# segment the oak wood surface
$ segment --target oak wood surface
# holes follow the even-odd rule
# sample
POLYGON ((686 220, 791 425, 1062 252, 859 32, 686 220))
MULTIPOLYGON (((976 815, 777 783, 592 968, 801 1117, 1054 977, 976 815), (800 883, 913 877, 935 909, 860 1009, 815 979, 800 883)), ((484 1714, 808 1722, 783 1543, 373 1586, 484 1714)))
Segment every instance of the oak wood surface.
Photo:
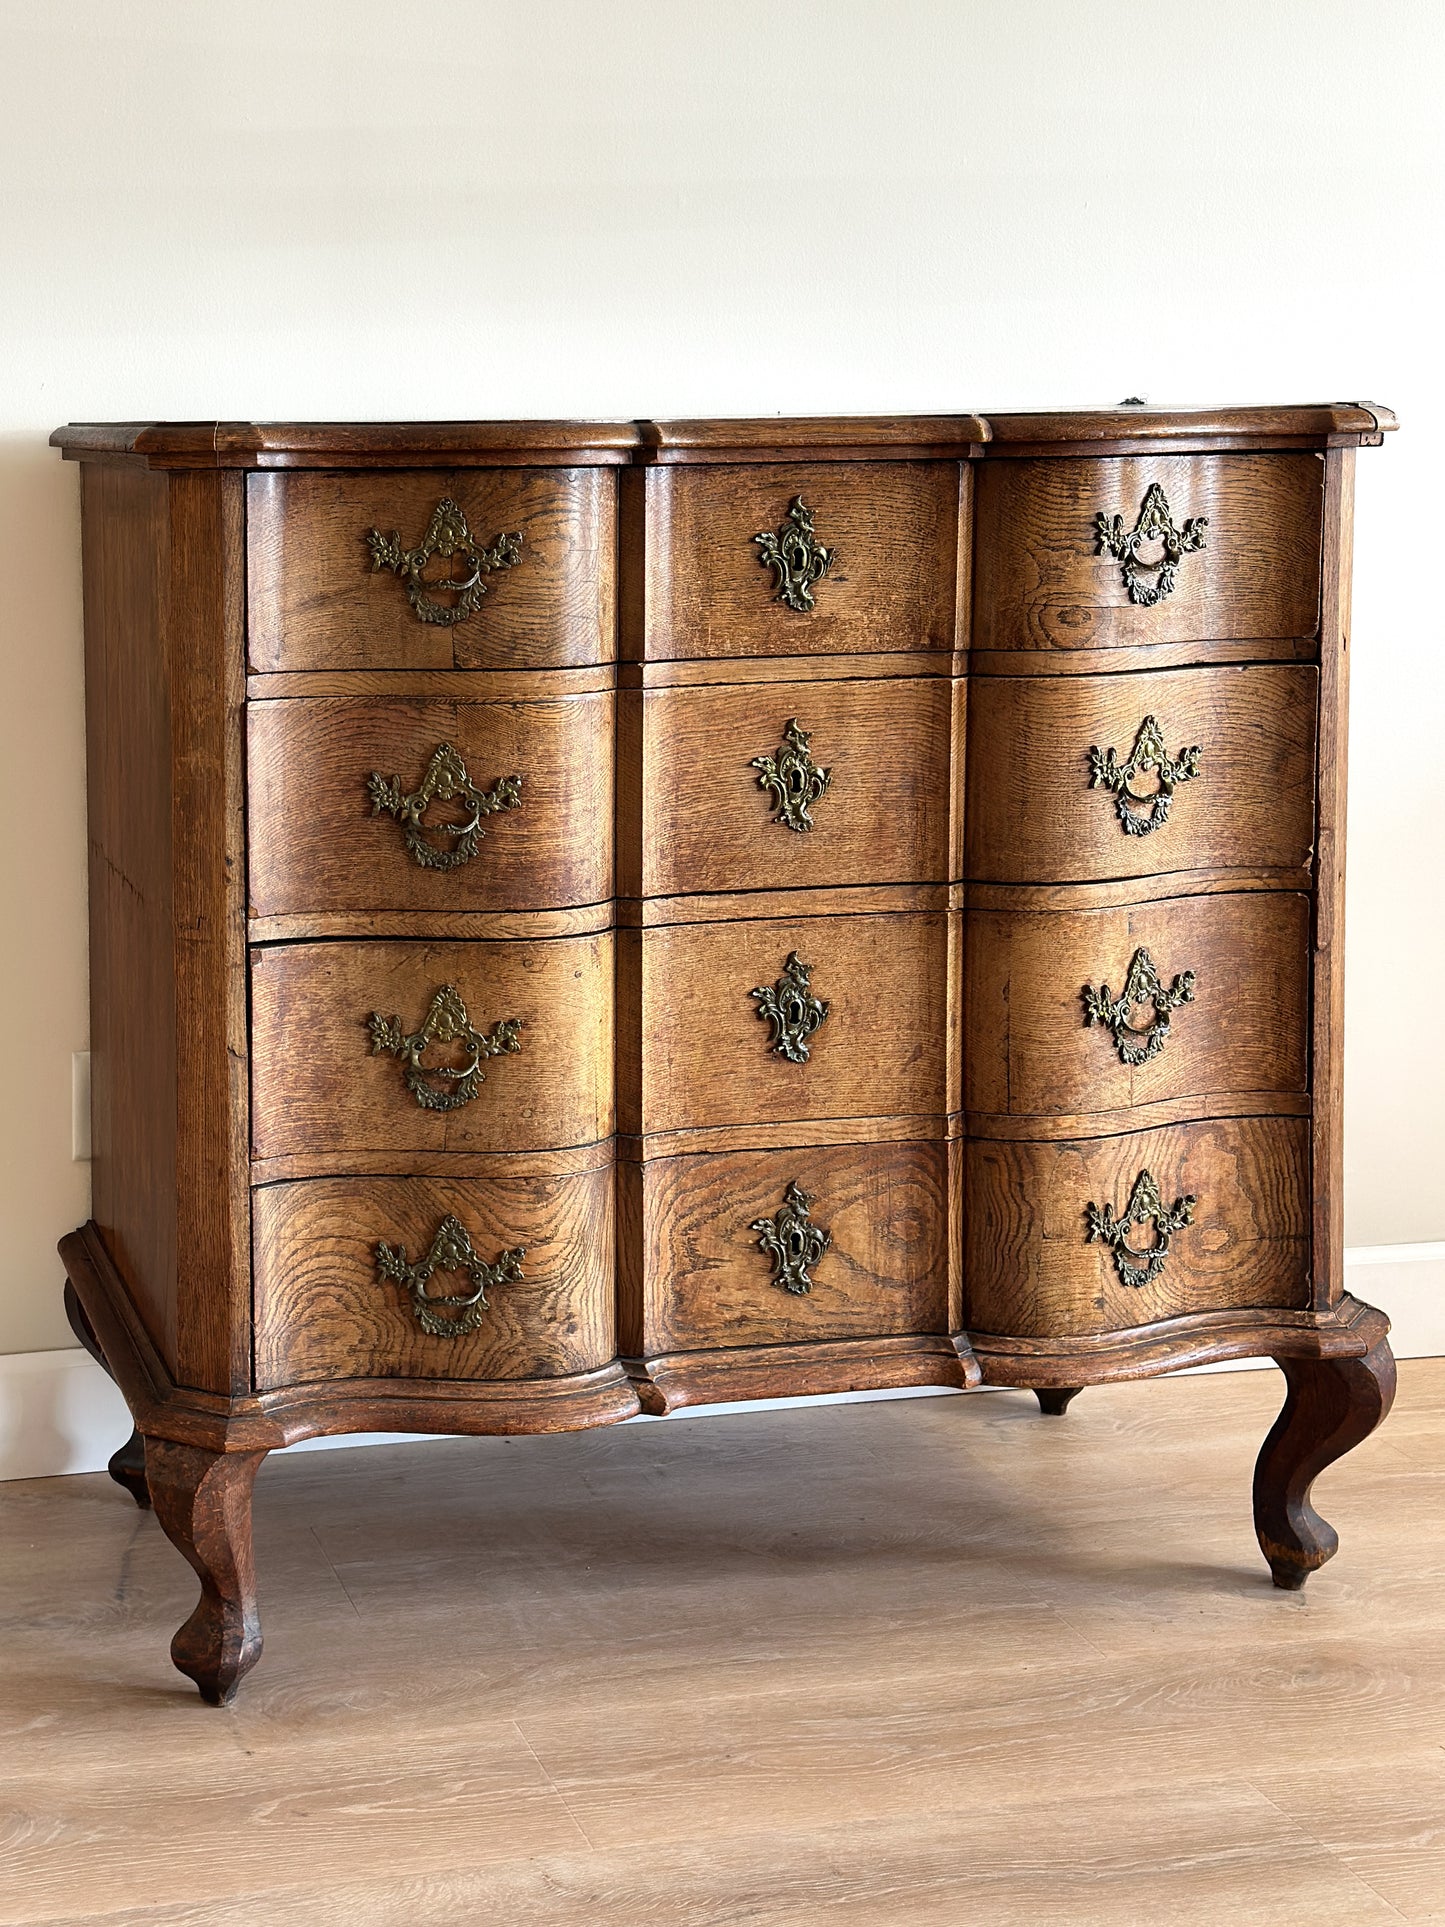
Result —
POLYGON ((170 1650, 174 1665, 195 1682, 204 1700, 213 1705, 226 1705, 261 1655, 262 1639, 257 1603, 251 1520, 252 1489, 264 1452, 213 1452, 163 1439, 146 1438, 145 1476, 158 1522, 198 1575, 202 1589, 198 1605, 174 1636, 170 1650))
POLYGON ((978 1370, 966 1346, 938 1335, 909 1335, 748 1346, 671 1353, 624 1361, 645 1412, 659 1417, 693 1405, 764 1399, 780 1395, 809 1397, 862 1390, 930 1386, 959 1390, 978 1383, 978 1370))
MULTIPOLYGON (((529 909, 599 903, 613 894, 613 697, 597 694, 526 701, 303 700, 251 703, 248 710, 248 781, 251 816, 250 901, 252 914, 529 909), (513 774, 521 778, 519 805, 481 818, 482 843, 469 861, 452 869, 428 868, 411 854, 396 816, 373 807, 366 785, 374 771, 409 795, 419 789, 435 752, 445 744, 459 751, 472 784, 485 793, 513 774)), ((426 841, 443 854, 455 846, 444 825, 466 820, 467 804, 433 801, 421 820, 426 841)))
POLYGON ((1317 672, 1304 666, 1259 665, 1054 679, 979 678, 970 688, 967 787, 968 875, 984 882, 1059 882, 1150 876, 1213 868, 1251 871, 1270 866, 1297 877, 1313 850, 1317 672), (1157 717, 1170 757, 1198 745, 1199 775, 1175 787, 1169 819, 1144 836, 1126 832, 1109 789, 1090 787, 1090 746, 1115 750, 1121 764, 1129 757, 1145 717, 1157 717))
MULTIPOLYGON (((614 1356, 612 1171, 605 1167, 563 1178, 498 1178, 464 1181, 423 1178, 339 1179, 267 1186, 255 1192, 256 1387, 260 1391, 317 1380, 378 1377, 512 1379, 585 1372, 607 1364, 614 1356), (422 1330, 405 1287, 377 1275, 376 1248, 383 1241, 413 1265, 423 1262, 442 1221, 449 1215, 460 1220, 480 1261, 491 1265, 502 1251, 523 1247, 522 1279, 489 1287, 478 1330, 434 1335, 422 1330)), ((427 1288, 433 1294, 469 1292, 466 1275, 437 1272, 427 1288)))
MULTIPOLYGON (((256 1158, 306 1153, 344 1173, 348 1152, 390 1151, 397 1171, 424 1169, 426 1152, 527 1150, 593 1143, 612 1134, 612 937, 605 935, 530 943, 341 943, 284 945, 252 952, 253 1092, 252 1151, 256 1158), (485 1034, 509 1019, 520 1023, 520 1050, 485 1059, 483 1084, 472 1102, 447 1113, 423 1108, 405 1085, 401 1060, 371 1048, 366 1021, 372 1012, 399 1017, 408 1035, 420 1029, 437 990, 450 983, 459 991, 473 1027, 485 1034)), ((459 1061, 457 1051, 438 1047, 425 1053, 425 1065, 459 1061)))
MULTIPOLYGON (((255 671, 546 668, 606 662, 614 655, 615 483, 602 468, 462 470, 438 469, 389 474, 343 473, 254 474, 247 480, 247 548, 249 591, 249 663, 255 671), (460 504, 476 542, 487 546, 508 531, 522 536, 520 561, 482 577, 487 591, 477 612, 452 625, 424 622, 412 611, 403 582, 387 568, 373 569, 365 540, 370 528, 399 533, 403 549, 420 545, 438 501, 447 496, 460 504)), ((443 581, 451 565, 438 556, 427 567, 426 580, 443 581)))
POLYGON ((319 938, 439 938, 449 940, 526 940, 595 934, 615 927, 614 900, 610 899, 561 909, 501 911, 419 910, 363 911, 307 911, 271 916, 252 916, 248 923, 248 934, 255 945, 319 938))
POLYGON ((217 422, 73 424, 55 430, 49 440, 70 460, 130 459, 159 467, 332 468, 436 466, 439 456, 456 463, 553 465, 614 464, 627 461, 639 440, 636 423, 567 421, 374 423, 259 423, 217 422))
MULTIPOLYGON (((966 992, 965 1105, 970 1112, 1024 1115, 1118 1113, 1140 1105, 1227 1093, 1304 1093, 1308 1086, 1308 1008, 1309 898, 1279 892, 1153 900, 1122 908, 1072 912, 970 912, 966 919, 966 992), (1146 949, 1166 993, 1185 972, 1194 974, 1191 1000, 1166 1013, 1169 1030, 1160 1052, 1146 1063, 1126 1063, 1107 1024, 1086 1024, 1085 985, 1122 1000, 1133 957, 1146 949)), ((1159 1021, 1152 1004, 1132 1008, 1127 1022, 1141 1032, 1159 1021)), ((1136 1049, 1147 1043, 1140 1034, 1124 1041, 1136 1049)))
POLYGON ((1055 442, 1067 444, 1179 438, 1248 437, 1268 444, 1280 437, 1306 438, 1322 443, 1332 436, 1373 436, 1396 427, 1394 412, 1374 402, 1327 403, 1203 408, 1180 408, 1134 404, 1109 409, 988 414, 990 453, 1008 453, 1009 444, 1055 442))
MULTIPOLYGON (((1308 1127, 1302 1119, 1236 1117, 1093 1139, 1056 1142, 970 1142, 966 1152, 964 1324, 969 1331, 1047 1337, 1125 1330, 1194 1311, 1304 1306, 1308 1303, 1309 1241, 1308 1127), (1092 1202, 1122 1216, 1141 1170, 1152 1173, 1167 1210, 1183 1197, 1195 1198, 1193 1221, 1174 1233, 1162 1271, 1152 1282, 1133 1287, 1120 1282, 1108 1243, 1088 1240, 1085 1206, 1092 1202)), ((1138 1250, 1155 1243, 1155 1229, 1132 1227, 1128 1242, 1138 1250)))

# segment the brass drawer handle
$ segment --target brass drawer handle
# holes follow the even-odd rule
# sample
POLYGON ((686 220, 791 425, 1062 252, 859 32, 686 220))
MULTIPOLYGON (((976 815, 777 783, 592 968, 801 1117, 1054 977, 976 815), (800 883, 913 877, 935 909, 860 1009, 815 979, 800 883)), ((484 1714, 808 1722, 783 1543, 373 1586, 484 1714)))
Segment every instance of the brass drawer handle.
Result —
POLYGON ((405 1083, 421 1108, 441 1112, 453 1111, 473 1100, 486 1078, 480 1064, 488 1057, 521 1051, 519 1019, 499 1021, 488 1035, 473 1028, 463 1001, 456 988, 449 984, 437 989, 424 1021, 415 1033, 405 1033, 401 1018, 373 1011, 367 1021, 373 1054, 390 1053, 401 1058, 405 1083), (425 1065, 422 1060, 429 1046, 445 1046, 460 1042, 467 1056, 460 1066, 425 1065))
POLYGON ((777 531, 765 530, 752 538, 760 550, 759 561, 774 574, 774 598, 796 612, 809 613, 815 608, 813 589, 837 558, 837 551, 824 546, 816 539, 813 513, 799 496, 793 499, 787 518, 777 531))
POLYGON ((1195 998, 1196 975, 1190 970, 1176 976, 1166 990, 1146 947, 1135 950, 1120 998, 1114 1000, 1107 982, 1098 991, 1086 984, 1081 992, 1085 1007, 1085 1028, 1100 1023, 1112 1032, 1121 1062, 1133 1067, 1150 1061, 1162 1052, 1170 1032, 1170 1012, 1195 998), (1155 1014, 1152 1022, 1141 1028, 1130 1023, 1131 1011, 1151 1004, 1155 1014))
POLYGON ((1128 760, 1120 764, 1113 746, 1102 752, 1096 744, 1089 749, 1090 787, 1103 788, 1115 794, 1117 816, 1126 834, 1145 836, 1168 821, 1175 787, 1200 775, 1200 746, 1181 748, 1177 758, 1169 759, 1162 730, 1155 716, 1147 715, 1140 725, 1128 760), (1141 772, 1154 770, 1159 784, 1154 792, 1140 795, 1132 786, 1141 772))
POLYGON ((453 1214, 443 1217, 427 1255, 416 1264, 408 1263, 405 1246, 392 1247, 384 1241, 377 1242, 374 1255, 378 1277, 399 1284, 409 1293, 414 1314, 423 1331, 437 1337, 457 1337, 479 1329, 482 1312, 490 1308, 486 1288, 522 1281, 525 1247, 503 1250, 490 1266, 477 1257, 466 1229, 453 1214), (452 1295, 431 1294, 426 1286, 437 1271, 445 1273, 466 1272, 472 1288, 469 1292, 452 1295))
POLYGON ((783 742, 775 754, 751 758, 750 766, 759 772, 758 785, 768 793, 774 820, 799 833, 810 832, 815 826, 810 808, 827 792, 832 780, 832 768, 819 768, 809 751, 810 735, 794 717, 785 725, 783 742))
POLYGON ((1156 483, 1148 487, 1133 531, 1125 531, 1122 515, 1096 514, 1097 555, 1113 557, 1122 564, 1122 576, 1132 604, 1152 608, 1175 590, 1177 567, 1184 554, 1205 548, 1204 530, 1208 525, 1208 517, 1193 517, 1176 527, 1162 487, 1156 483), (1161 551, 1155 560, 1145 560, 1139 554, 1140 548, 1145 544, 1160 543, 1161 551))
POLYGON ((773 1260, 772 1282, 793 1296, 811 1293, 813 1282, 808 1267, 816 1265, 831 1245, 830 1232, 812 1223, 809 1213, 812 1198, 793 1180, 786 1187, 784 1203, 774 1216, 753 1221, 749 1228, 758 1234, 758 1248, 773 1260))
POLYGON ((421 622, 452 627, 477 611, 486 592, 484 574, 514 566, 521 561, 522 534, 517 532, 499 534, 489 548, 478 544, 471 535, 465 513, 453 499, 442 497, 432 515, 421 543, 415 548, 403 549, 399 530, 386 535, 374 527, 365 536, 374 572, 387 567, 402 580, 413 611, 421 622), (424 578, 424 569, 435 554, 450 562, 459 556, 466 572, 458 577, 454 572, 430 583, 424 578), (439 590, 456 598, 451 602, 438 601, 431 591, 439 590))
POLYGON ((399 775, 388 778, 373 770, 366 785, 374 816, 386 810, 399 822, 407 851, 421 867, 441 871, 458 868, 473 858, 485 833, 480 826, 484 816, 520 807, 522 778, 518 774, 502 778, 487 792, 472 783, 463 758, 451 744, 438 744, 417 790, 404 793, 399 775), (423 822, 427 810, 434 800, 443 803, 460 802, 467 813, 462 821, 442 821, 429 826, 423 822), (457 839, 449 849, 428 840, 427 829, 433 834, 457 839))
POLYGON ((806 1063, 810 1055, 807 1041, 818 1029, 829 1013, 829 1002, 818 998, 810 989, 812 966, 803 962, 796 951, 787 957, 782 976, 774 984, 755 987, 748 994, 758 1002, 756 1015, 771 1024, 770 1050, 794 1063, 806 1063))
POLYGON ((1127 1287, 1140 1288, 1160 1276, 1168 1257, 1172 1234, 1192 1223, 1196 1199, 1192 1194, 1176 1200, 1172 1210, 1165 1212, 1157 1184, 1148 1170, 1143 1168, 1136 1179, 1124 1214, 1116 1219, 1109 1204, 1101 1208, 1091 1201, 1086 1207, 1087 1242, 1101 1241, 1111 1246, 1115 1267, 1121 1283, 1127 1287), (1127 1242, 1130 1229, 1153 1222, 1157 1242, 1147 1249, 1136 1249, 1127 1242))

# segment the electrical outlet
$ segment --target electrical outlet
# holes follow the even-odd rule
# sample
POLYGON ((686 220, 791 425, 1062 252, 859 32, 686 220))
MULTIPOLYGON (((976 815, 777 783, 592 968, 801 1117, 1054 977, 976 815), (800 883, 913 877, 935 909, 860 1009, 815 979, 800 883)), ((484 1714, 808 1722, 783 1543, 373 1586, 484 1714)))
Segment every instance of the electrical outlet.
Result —
POLYGON ((88 1050, 72 1053, 72 1161, 89 1161, 91 1157, 90 1098, 90 1075, 91 1055, 88 1050))

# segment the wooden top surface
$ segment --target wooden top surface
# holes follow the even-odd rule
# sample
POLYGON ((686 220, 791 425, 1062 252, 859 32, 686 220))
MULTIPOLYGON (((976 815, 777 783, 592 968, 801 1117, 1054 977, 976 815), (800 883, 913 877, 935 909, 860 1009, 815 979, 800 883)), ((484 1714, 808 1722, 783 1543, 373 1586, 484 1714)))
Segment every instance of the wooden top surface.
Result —
POLYGON ((1116 407, 1112 409, 1019 414, 825 417, 615 422, 547 421, 323 424, 230 422, 71 424, 56 430, 49 440, 69 459, 124 461, 160 468, 280 468, 400 466, 605 465, 818 460, 916 459, 1030 452, 1101 452, 1107 448, 1273 445, 1374 445, 1397 424, 1392 411, 1373 402, 1213 408, 1116 407))

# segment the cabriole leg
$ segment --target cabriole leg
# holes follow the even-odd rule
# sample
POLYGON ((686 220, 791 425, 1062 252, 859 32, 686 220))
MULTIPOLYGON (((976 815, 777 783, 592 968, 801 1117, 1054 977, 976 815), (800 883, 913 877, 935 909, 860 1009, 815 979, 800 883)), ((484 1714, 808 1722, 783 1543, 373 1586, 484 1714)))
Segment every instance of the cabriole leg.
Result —
POLYGON ((1396 1388, 1395 1360, 1384 1340, 1363 1357, 1334 1359, 1277 1358, 1288 1388, 1284 1405, 1261 1450, 1254 1477, 1254 1510, 1257 1535, 1277 1587, 1290 1590, 1302 1588, 1308 1575, 1328 1561, 1338 1549, 1338 1534, 1309 1504, 1312 1483, 1323 1470, 1368 1437, 1390 1410, 1396 1388))
POLYGON ((252 1544, 252 1490, 265 1451, 221 1453, 149 1437, 145 1442, 147 1481, 158 1521, 201 1579, 201 1598, 194 1612, 176 1634, 170 1649, 175 1666, 195 1682, 206 1702, 219 1706, 231 1701, 241 1680, 261 1656, 262 1638, 256 1601, 252 1544))
MULTIPOLYGON (((150 1499, 145 1476, 144 1443, 138 1431, 133 1427, 130 1437, 109 1459, 108 1468, 110 1476, 130 1494, 140 1507, 149 1507, 150 1499)), ((72 1283, 67 1279, 64 1289, 64 1307, 72 1329, 82 1345, 96 1362, 110 1375, 110 1368, 88 1317, 72 1283)))

